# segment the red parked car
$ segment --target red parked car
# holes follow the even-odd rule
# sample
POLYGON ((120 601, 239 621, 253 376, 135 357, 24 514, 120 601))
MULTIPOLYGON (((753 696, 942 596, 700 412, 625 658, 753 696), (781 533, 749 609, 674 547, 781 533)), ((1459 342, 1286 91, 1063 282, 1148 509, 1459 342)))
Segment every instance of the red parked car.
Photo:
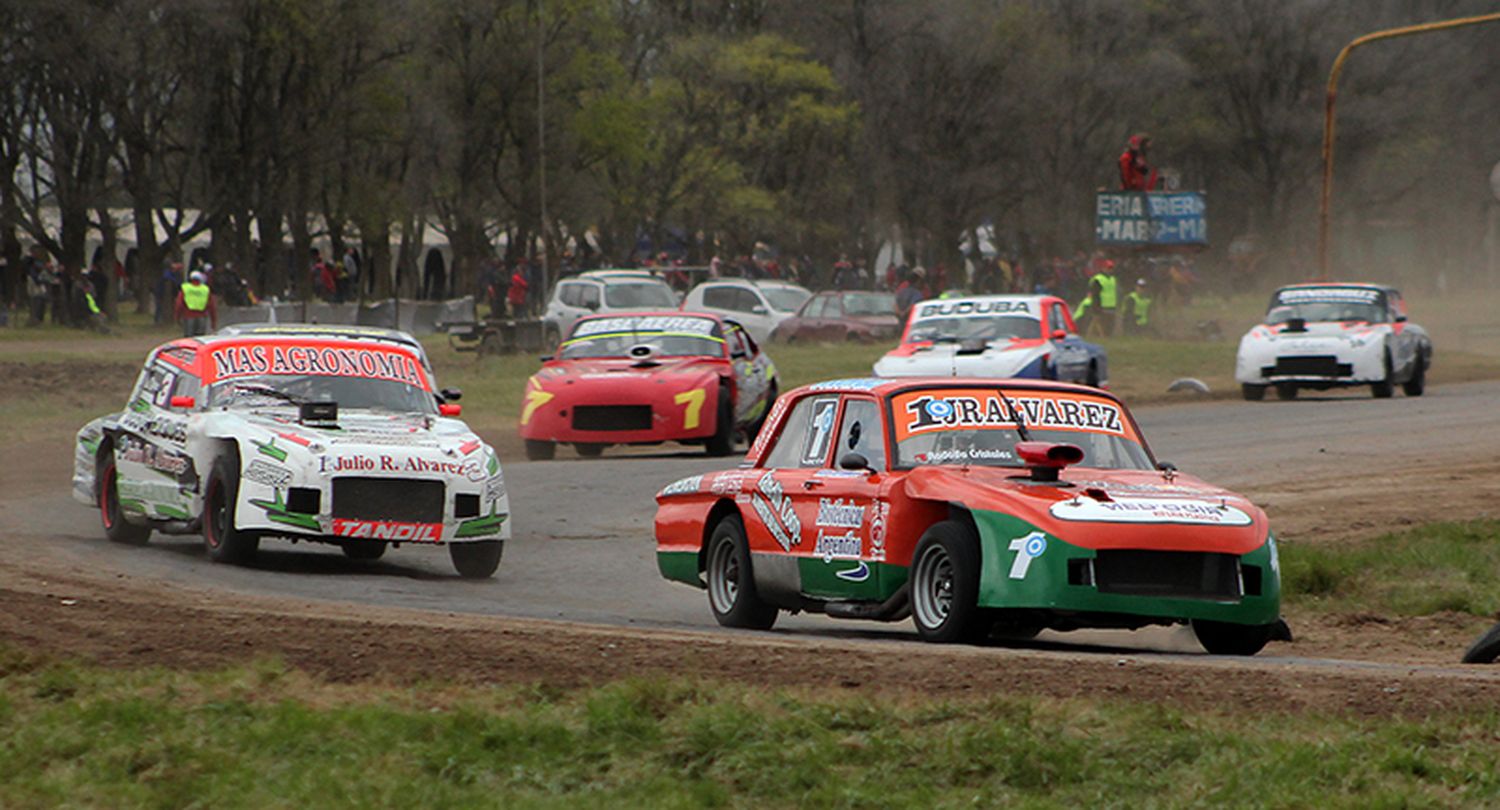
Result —
POLYGON ((809 299, 795 315, 779 324, 771 335, 772 341, 796 342, 831 341, 853 341, 866 343, 893 339, 901 333, 901 323, 895 312, 895 302, 893 293, 845 290, 821 292, 809 299))

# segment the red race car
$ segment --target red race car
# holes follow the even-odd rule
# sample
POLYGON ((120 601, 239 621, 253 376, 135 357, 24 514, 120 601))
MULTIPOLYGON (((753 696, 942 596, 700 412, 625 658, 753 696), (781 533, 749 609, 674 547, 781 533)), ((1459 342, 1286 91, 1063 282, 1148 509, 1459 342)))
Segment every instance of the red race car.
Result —
POLYGON ((1252 655, 1271 639, 1288 637, 1279 616, 1279 563, 1265 513, 1244 498, 1157 463, 1132 417, 1120 400, 1098 389, 1048 381, 922 378, 841 380, 798 388, 777 401, 763 431, 739 469, 685 478, 657 494, 658 566, 664 577, 707 589, 711 611, 723 626, 769 629, 781 610, 822 612, 834 617, 895 621, 911 615, 922 639, 941 642, 982 640, 994 634, 1027 637, 1043 629, 1122 628, 1189 623, 1208 652, 1252 655))
POLYGON ((778 392, 774 366, 740 324, 708 314, 669 311, 596 316, 578 320, 558 351, 528 382, 520 418, 520 431, 529 460, 552 459, 557 443, 572 443, 580 456, 595 457, 611 444, 654 444, 669 441, 704 445, 711 456, 731 454, 737 434, 753 440, 778 392))

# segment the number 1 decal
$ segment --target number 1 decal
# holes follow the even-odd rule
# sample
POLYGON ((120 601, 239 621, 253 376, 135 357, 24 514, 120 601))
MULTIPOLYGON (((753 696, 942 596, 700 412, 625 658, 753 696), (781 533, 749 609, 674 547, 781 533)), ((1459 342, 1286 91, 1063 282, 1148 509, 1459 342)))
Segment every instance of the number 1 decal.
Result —
POLYGON ((683 416, 683 428, 688 431, 699 427, 701 420, 701 412, 708 390, 701 388, 680 393, 674 396, 674 404, 686 405, 683 416))
POLYGON ((1025 579, 1030 566, 1033 560, 1045 551, 1047 544, 1045 535, 1038 531, 1025 536, 1013 539, 1009 544, 1008 549, 1017 552, 1009 572, 1009 579, 1025 579))

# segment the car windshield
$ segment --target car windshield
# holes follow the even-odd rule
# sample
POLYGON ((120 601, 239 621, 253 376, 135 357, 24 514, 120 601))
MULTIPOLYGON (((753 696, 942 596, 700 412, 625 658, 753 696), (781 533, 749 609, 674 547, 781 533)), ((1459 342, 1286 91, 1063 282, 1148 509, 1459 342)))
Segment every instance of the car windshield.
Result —
POLYGON ((1111 399, 1079 393, 1032 390, 1006 390, 982 388, 913 390, 892 396, 890 405, 897 438, 894 466, 902 468, 946 464, 1003 467, 1025 467, 1013 449, 1022 440, 1075 444, 1084 450, 1084 459, 1078 466, 1107 469, 1152 470, 1151 461, 1122 405, 1111 399), (1023 417, 1018 421, 1010 412, 1013 405, 1023 417))
POLYGON ((605 285, 605 301, 608 307, 620 309, 629 308, 675 308, 678 303, 669 287, 664 282, 648 281, 646 282, 611 282, 605 285))
POLYGON ((1377 323, 1385 320, 1384 308, 1373 303, 1337 302, 1304 302, 1290 305, 1279 305, 1272 308, 1266 318, 1266 323, 1272 325, 1285 323, 1294 318, 1310 322, 1325 322, 1358 321, 1377 323))
POLYGON ((763 287, 760 291, 774 309, 780 312, 795 312, 811 297, 811 293, 806 290, 794 288, 770 287, 763 287))
POLYGON ((1041 325, 1039 319, 1022 315, 968 315, 953 317, 936 317, 917 320, 912 324, 907 342, 931 341, 936 342, 960 342, 973 339, 991 341, 1011 338, 1028 339, 1041 338, 1041 325))
POLYGON ((580 320, 563 345, 559 357, 565 359, 627 357, 633 346, 651 345, 656 356, 699 356, 722 357, 724 341, 719 325, 714 319, 690 316, 624 316, 580 320))
POLYGON ((239 376, 219 381, 208 387, 206 401, 207 407, 260 407, 286 405, 291 406, 304 402, 335 402, 341 411, 366 410, 432 415, 436 413, 435 398, 430 392, 406 382, 356 376, 267 374, 239 376))
POLYGON ((848 293, 842 297, 843 309, 845 316, 894 315, 896 310, 894 295, 887 293, 861 293, 848 293))

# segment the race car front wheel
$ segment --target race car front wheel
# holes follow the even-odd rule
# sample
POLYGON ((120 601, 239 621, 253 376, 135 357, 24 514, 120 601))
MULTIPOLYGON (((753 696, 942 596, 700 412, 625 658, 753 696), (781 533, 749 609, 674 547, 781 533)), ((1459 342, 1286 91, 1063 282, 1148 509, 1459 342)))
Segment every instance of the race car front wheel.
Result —
POLYGON ((1266 385, 1250 384, 1246 383, 1241 385, 1243 399, 1247 401, 1260 401, 1264 399, 1266 391, 1266 385))
POLYGON ((1415 367, 1409 380, 1403 384, 1403 391, 1407 396, 1414 397, 1421 396, 1425 390, 1425 380, 1426 362, 1419 357, 1415 361, 1415 367))
POLYGON ((454 543, 448 545, 451 561, 461 577, 471 579, 482 579, 491 577, 497 569, 503 553, 503 540, 488 540, 454 543))
POLYGON ((1462 658, 1462 663, 1479 663, 1486 664, 1493 663, 1500 655, 1500 624, 1496 624, 1470 646, 1462 658))
POLYGON ((1388 352, 1384 355, 1384 379, 1371 385, 1373 398, 1391 398, 1394 393, 1394 376, 1392 360, 1388 352))
POLYGON ((386 550, 388 545, 386 541, 365 540, 353 540, 340 542, 340 548, 347 558, 358 560, 376 560, 382 557, 386 550))
POLYGON ((710 607, 720 626, 763 630, 772 628, 778 616, 778 609, 761 600, 754 582, 749 552, 742 521, 738 515, 731 515, 722 519, 715 528, 709 540, 707 551, 707 589, 710 607))
POLYGON ((98 503, 100 508, 101 520, 106 536, 110 541, 129 545, 144 545, 149 539, 151 532, 150 526, 140 526, 129 523, 124 517, 119 501, 117 471, 112 449, 107 448, 97 476, 99 482, 98 503))
POLYGON ((949 643, 979 640, 989 629, 977 604, 980 563, 977 538, 971 527, 959 521, 944 521, 933 525, 922 535, 913 557, 910 585, 910 598, 913 621, 919 636, 928 642, 949 643))
POLYGON ((734 420, 734 409, 728 386, 721 384, 718 394, 717 419, 715 432, 706 442, 706 453, 711 456, 727 456, 734 452, 735 427, 734 420))
POLYGON ((525 439, 525 454, 528 460, 534 461, 541 460, 550 460, 554 458, 556 451, 556 443, 552 441, 525 439))
POLYGON ((239 466, 237 457, 225 456, 215 460, 206 490, 202 523, 202 530, 208 557, 215 562, 243 563, 253 558, 258 548, 259 536, 236 529, 235 506, 238 494, 239 466))
POLYGON ((1258 653, 1276 634, 1278 627, 1276 623, 1265 625, 1247 625, 1207 620, 1192 620, 1191 625, 1197 639, 1207 652, 1217 655, 1249 656, 1258 653))

